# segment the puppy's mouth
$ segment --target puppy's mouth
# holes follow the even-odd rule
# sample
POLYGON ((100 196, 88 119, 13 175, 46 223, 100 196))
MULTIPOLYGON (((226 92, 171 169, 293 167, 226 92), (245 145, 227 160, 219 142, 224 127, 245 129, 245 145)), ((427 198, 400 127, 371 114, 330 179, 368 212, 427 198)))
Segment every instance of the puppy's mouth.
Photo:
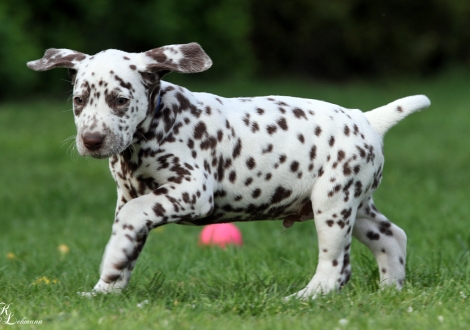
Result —
POLYGON ((110 157, 120 152, 108 152, 104 150, 102 151, 94 151, 92 152, 85 149, 84 151, 79 151, 79 154, 84 157, 91 157, 97 159, 105 159, 110 157))
POLYGON ((105 159, 121 153, 128 148, 128 146, 114 145, 108 145, 106 142, 99 146, 94 146, 90 147, 90 144, 87 145, 82 139, 81 144, 77 146, 78 151, 81 156, 88 157, 92 157, 96 159, 105 159))
POLYGON ((115 154, 90 154, 90 156, 96 159, 105 159, 110 157, 114 155, 115 154))

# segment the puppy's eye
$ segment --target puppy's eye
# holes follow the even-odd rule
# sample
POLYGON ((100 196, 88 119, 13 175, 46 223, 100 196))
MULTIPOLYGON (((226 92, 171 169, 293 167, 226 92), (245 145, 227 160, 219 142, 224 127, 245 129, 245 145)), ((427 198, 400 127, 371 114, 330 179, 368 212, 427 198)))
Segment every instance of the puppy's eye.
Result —
POLYGON ((79 106, 84 104, 84 101, 82 97, 74 97, 74 101, 75 105, 78 105, 79 106))
POLYGON ((129 101, 129 99, 123 98, 117 98, 116 101, 116 105, 121 106, 126 105, 129 101))

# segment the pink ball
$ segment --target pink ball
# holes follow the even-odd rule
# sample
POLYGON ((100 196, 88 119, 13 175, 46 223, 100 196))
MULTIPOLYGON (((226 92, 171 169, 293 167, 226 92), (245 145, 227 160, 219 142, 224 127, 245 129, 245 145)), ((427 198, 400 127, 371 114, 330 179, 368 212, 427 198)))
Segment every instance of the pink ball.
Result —
POLYGON ((199 244, 204 245, 217 245, 223 248, 228 244, 232 244, 241 246, 243 244, 242 240, 242 236, 240 230, 234 225, 230 223, 224 223, 220 224, 214 224, 205 226, 201 232, 199 238, 199 244))

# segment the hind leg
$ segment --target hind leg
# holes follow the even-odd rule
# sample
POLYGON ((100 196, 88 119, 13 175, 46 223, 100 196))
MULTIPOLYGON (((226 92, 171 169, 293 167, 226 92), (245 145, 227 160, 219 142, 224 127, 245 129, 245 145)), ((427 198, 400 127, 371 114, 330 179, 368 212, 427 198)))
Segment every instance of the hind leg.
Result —
POLYGON ((347 283, 351 275, 350 256, 350 251, 352 235, 352 229, 356 215, 358 201, 353 200, 345 203, 342 196, 333 197, 329 196, 327 200, 323 200, 324 191, 320 191, 321 197, 315 197, 315 193, 313 194, 315 203, 319 207, 314 208, 314 219, 318 237, 319 250, 318 265, 314 276, 305 288, 289 297, 308 298, 314 299, 318 294, 324 294, 334 291, 338 291, 340 287, 347 283))
POLYGON ((406 244, 407 238, 405 232, 400 228, 391 222, 382 214, 378 211, 373 202, 372 197, 365 199, 361 204, 357 212, 356 221, 353 230, 353 235, 370 249, 374 255, 377 261, 379 269, 381 285, 388 286, 394 285, 400 290, 402 287, 405 276, 406 244))

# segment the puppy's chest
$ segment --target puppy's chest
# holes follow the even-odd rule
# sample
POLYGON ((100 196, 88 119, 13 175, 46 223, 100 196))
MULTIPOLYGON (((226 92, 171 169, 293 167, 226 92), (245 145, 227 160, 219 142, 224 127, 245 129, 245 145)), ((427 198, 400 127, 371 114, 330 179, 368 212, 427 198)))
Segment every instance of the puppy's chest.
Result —
POLYGON ((159 187, 164 182, 168 180, 162 176, 165 172, 162 170, 170 170, 169 157, 165 157, 165 153, 161 153, 156 147, 151 153, 147 147, 146 151, 133 150, 133 153, 129 155, 121 154, 110 159, 110 170, 118 188, 127 199, 132 199, 150 193, 159 187), (162 162, 156 162, 157 158, 162 162))

